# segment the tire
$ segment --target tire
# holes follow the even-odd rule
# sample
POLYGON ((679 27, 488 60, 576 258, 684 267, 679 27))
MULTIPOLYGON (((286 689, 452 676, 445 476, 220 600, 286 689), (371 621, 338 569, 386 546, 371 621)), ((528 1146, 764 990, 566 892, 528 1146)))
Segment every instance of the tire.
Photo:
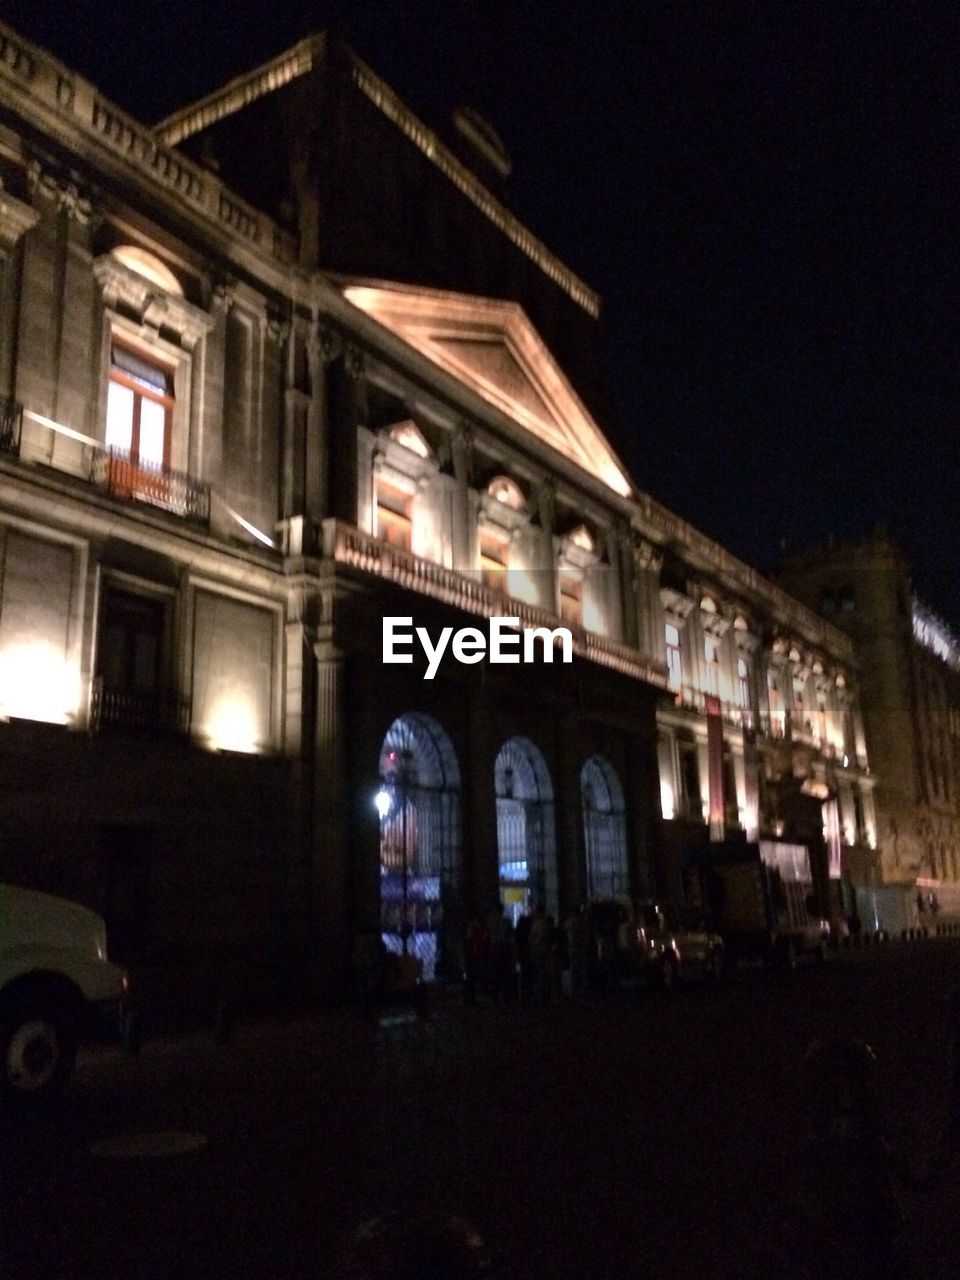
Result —
POLYGON ((0 1005, 0 1105, 22 1108, 41 1105, 61 1095, 73 1071, 77 1046, 78 1003, 65 992, 52 987, 29 985, 7 996, 0 1005))

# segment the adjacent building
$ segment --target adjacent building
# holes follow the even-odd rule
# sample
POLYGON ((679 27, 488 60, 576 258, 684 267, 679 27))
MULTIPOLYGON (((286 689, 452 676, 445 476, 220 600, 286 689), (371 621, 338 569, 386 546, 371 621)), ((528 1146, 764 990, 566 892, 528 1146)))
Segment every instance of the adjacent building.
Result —
POLYGON ((875 858, 863 868, 864 883, 917 886, 921 900, 935 897, 942 909, 960 909, 960 639, 913 594, 908 565, 900 549, 880 530, 857 544, 834 543, 791 558, 783 565, 782 584, 852 637, 861 667, 863 716, 868 750, 881 783, 876 791, 878 838, 875 858))
POLYGON ((342 42, 310 38, 151 129, 50 55, 0 26, 0 708, 0 875, 73 895, 106 912, 113 945, 143 982, 205 1000, 304 985, 342 990, 363 937, 417 953, 429 978, 458 972, 467 919, 500 906, 515 916, 540 901, 557 917, 589 898, 632 892, 683 896, 685 852, 712 835, 797 843, 797 793, 823 804, 813 879, 822 909, 836 908, 841 873, 874 856, 873 784, 859 710, 859 677, 849 638, 637 489, 611 443, 594 292, 510 213, 502 194, 511 163, 493 128, 473 111, 458 112, 448 138, 428 127, 342 42), (445 663, 426 681, 423 666, 383 663, 383 617, 406 618, 429 631, 485 625, 493 615, 572 635, 573 662, 527 666, 445 663))

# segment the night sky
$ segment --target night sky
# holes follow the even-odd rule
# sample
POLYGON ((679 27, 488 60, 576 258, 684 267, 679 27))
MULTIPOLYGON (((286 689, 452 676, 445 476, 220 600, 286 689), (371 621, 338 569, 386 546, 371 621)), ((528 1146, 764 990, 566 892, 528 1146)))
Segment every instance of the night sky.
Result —
POLYGON ((88 77, 133 114, 149 123, 335 20, 359 53, 430 124, 467 102, 490 118, 514 159, 508 199, 517 215, 602 296, 607 350, 622 420, 612 431, 639 485, 754 565, 772 568, 782 547, 860 536, 883 522, 912 559, 917 588, 960 630, 960 446, 958 442, 958 157, 960 153, 960 6, 940 0, 896 3, 757 3, 517 4, 430 0, 362 5, 308 0, 123 0, 0 0, 0 16, 88 77))

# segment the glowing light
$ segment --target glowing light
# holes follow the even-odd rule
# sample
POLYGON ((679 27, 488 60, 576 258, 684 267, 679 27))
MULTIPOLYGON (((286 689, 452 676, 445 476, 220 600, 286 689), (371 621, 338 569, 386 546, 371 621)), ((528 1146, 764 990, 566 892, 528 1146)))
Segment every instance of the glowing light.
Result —
POLYGON ((507 572, 507 584, 509 596, 525 603, 535 605, 539 603, 537 585, 532 575, 527 570, 510 568, 507 572))
POLYGON ((542 441, 622 496, 631 496, 632 484, 596 423, 522 309, 517 304, 476 296, 398 286, 347 285, 343 290, 345 298, 542 441))
POLYGON ((261 748, 258 739, 258 716, 247 700, 234 697, 226 697, 216 704, 206 727, 206 734, 211 749, 248 754, 258 753, 261 748))
POLYGON ((6 716, 59 724, 67 723, 75 712, 77 703, 76 683, 67 666, 62 645, 37 640, 8 646, 0 655, 0 713, 6 716))
POLYGON ((672 820, 675 816, 675 798, 673 788, 669 780, 661 779, 660 786, 662 816, 664 820, 672 820))
POLYGON ((390 812, 392 807, 392 800, 388 791, 384 789, 380 789, 376 794, 374 798, 374 804, 381 820, 384 820, 390 812))
POLYGON ((173 296, 182 297, 184 292, 177 279, 161 260, 144 249, 131 245, 122 245, 113 250, 113 257, 129 270, 154 284, 173 296))

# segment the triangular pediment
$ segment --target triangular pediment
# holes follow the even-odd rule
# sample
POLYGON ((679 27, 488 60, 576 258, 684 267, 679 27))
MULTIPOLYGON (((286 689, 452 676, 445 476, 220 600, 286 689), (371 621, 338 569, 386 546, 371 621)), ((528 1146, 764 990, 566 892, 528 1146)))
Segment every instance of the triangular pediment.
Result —
POLYGON ((605 438, 522 309, 517 304, 459 294, 395 286, 351 284, 344 287, 344 297, 543 442, 623 496, 629 495, 633 486, 605 438))

